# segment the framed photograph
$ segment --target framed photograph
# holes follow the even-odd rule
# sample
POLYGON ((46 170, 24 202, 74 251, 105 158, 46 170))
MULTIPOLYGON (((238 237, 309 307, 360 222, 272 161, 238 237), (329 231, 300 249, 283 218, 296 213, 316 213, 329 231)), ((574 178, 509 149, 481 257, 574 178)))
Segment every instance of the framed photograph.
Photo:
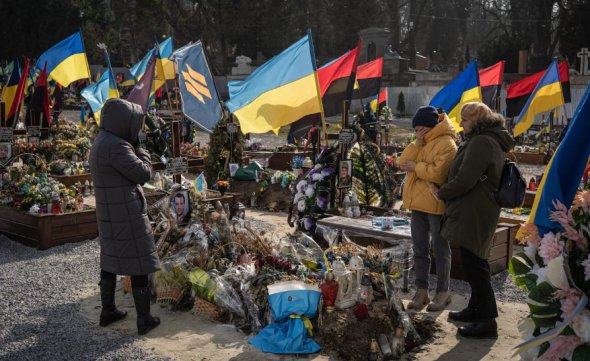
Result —
POLYGON ((191 216, 191 205, 189 191, 187 190, 181 190, 174 193, 170 204, 172 216, 173 221, 180 227, 185 226, 190 222, 191 216))
POLYGON ((343 160, 339 162, 338 175, 338 188, 348 188, 352 187, 352 160, 348 159, 347 160, 343 160))
POLYGON ((32 146, 33 146, 37 147, 40 143, 40 137, 36 136, 29 136, 28 139, 28 143, 32 146))
POLYGON ((0 143, 0 162, 3 162, 11 158, 12 154, 12 144, 8 142, 2 142, 4 143, 0 143))

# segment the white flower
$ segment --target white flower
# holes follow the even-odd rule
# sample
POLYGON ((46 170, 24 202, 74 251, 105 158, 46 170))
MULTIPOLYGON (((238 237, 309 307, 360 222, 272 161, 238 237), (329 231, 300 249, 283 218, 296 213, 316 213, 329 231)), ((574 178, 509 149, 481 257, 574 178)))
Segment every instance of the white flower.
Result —
POLYGON ((29 210, 29 213, 32 214, 38 214, 40 209, 39 205, 35 204, 33 204, 29 210))
POLYGON ((538 285, 546 281, 547 281, 546 273, 547 271, 546 267, 540 267, 536 265, 531 269, 530 273, 537 275, 536 285, 538 285))
POLYGON ((308 182, 304 180, 300 180, 302 181, 299 181, 296 187, 297 191, 302 193, 304 192, 304 188, 307 183, 308 182))
POLYGON ((294 203, 298 203, 299 200, 303 197, 304 197, 304 194, 299 192, 295 194, 294 199, 294 203))
POLYGON ((522 339, 527 340, 531 338, 535 329, 535 325, 533 320, 529 317, 524 318, 517 322, 518 323, 517 327, 519 331, 522 338, 522 339))
POLYGON ((536 251, 535 247, 529 244, 523 248, 525 254, 533 263, 535 265, 537 264, 536 257, 536 251))
POLYGON ((314 173, 312 176, 312 180, 315 181, 322 181, 324 177, 323 177, 321 173, 314 173))
POLYGON ((549 262, 546 268, 546 277, 550 284, 557 288, 566 290, 570 288, 565 274, 563 262, 563 255, 560 255, 549 262))
POLYGON ((319 170, 323 167, 322 164, 316 164, 313 169, 318 170, 319 170))
POLYGON ((314 188, 310 186, 309 186, 307 187, 306 187, 305 191, 305 195, 308 197, 313 197, 314 192, 314 188))
POLYGON ((584 310, 575 317, 571 325, 577 336, 581 339, 584 344, 590 342, 590 311, 584 310))
POLYGON ((299 200, 297 204, 297 207, 298 211, 302 212, 304 211, 306 207, 306 204, 305 200, 299 200))

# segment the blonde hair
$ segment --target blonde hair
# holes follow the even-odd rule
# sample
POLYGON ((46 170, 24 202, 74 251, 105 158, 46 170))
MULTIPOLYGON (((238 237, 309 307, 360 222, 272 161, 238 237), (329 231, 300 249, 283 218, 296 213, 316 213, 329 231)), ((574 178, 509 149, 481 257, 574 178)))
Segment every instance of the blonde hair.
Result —
POLYGON ((490 123, 490 124, 499 122, 504 126, 504 118, 499 114, 492 111, 485 103, 479 102, 469 102, 465 103, 461 109, 461 118, 467 118, 473 121, 476 126, 480 124, 481 120, 485 123, 490 123))

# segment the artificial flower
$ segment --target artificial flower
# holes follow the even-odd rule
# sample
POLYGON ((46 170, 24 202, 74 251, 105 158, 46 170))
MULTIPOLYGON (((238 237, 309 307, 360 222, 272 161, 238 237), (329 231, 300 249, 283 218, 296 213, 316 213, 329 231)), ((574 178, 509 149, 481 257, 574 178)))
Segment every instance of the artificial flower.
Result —
POLYGON ((562 254, 564 246, 564 241, 561 240, 561 234, 559 233, 555 234, 551 232, 547 232, 543 237, 539 249, 539 254, 543 259, 546 265, 553 259, 557 257, 562 254))
POLYGON ((305 195, 310 198, 313 196, 314 192, 315 191, 313 187, 309 186, 307 186, 305 190, 305 195))
POLYGON ((303 212, 305 210, 306 206, 306 204, 305 200, 299 200, 297 203, 297 207, 298 211, 303 212))
POLYGON ((314 181, 322 181, 324 177, 321 173, 316 173, 312 175, 311 178, 314 181))
POLYGON ((526 244, 533 247, 538 250, 541 242, 541 238, 539 235, 537 227, 532 223, 524 223, 526 224, 521 224, 521 228, 516 237, 518 241, 522 244, 526 244))
POLYGON ((565 290, 570 288, 567 279, 564 268, 564 264, 563 255, 559 255, 551 260, 548 264, 546 268, 546 276, 549 283, 555 287, 559 289, 565 290))
POLYGON ((303 219, 304 229, 308 231, 312 229, 314 225, 314 222, 312 218, 310 217, 304 217, 303 219))
POLYGON ((567 289, 558 289, 555 293, 555 297, 560 301, 562 313, 563 313, 562 318, 564 319, 570 317, 575 308, 579 302, 581 294, 577 289, 573 288, 567 289))
POLYGON ((581 342, 580 337, 573 335, 567 336, 559 336, 551 340, 549 349, 547 349, 539 359, 539 361, 551 361, 560 360, 563 358, 570 359, 572 355, 573 351, 581 342))
POLYGON ((578 314, 574 319, 571 325, 572 328, 584 344, 590 342, 590 311, 585 309, 578 314))

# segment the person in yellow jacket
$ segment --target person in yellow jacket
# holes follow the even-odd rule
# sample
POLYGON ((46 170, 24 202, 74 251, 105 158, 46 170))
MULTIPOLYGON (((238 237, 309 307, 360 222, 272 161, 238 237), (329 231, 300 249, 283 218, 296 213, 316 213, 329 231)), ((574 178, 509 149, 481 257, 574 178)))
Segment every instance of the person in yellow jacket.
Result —
POLYGON ((412 125, 416 133, 416 140, 406 147, 399 160, 401 169, 407 172, 404 183, 402 199, 404 208, 412 211, 411 227, 414 255, 416 293, 407 308, 421 311, 426 305, 428 311, 439 311, 445 308, 451 301, 449 290, 451 259, 451 251, 449 242, 443 238, 440 233, 442 220, 444 212, 444 203, 437 196, 438 188, 446 181, 450 166, 457 152, 456 140, 456 130, 446 115, 438 113, 437 108, 426 106, 418 109, 412 120, 412 125), (430 264, 430 253, 431 243, 434 253, 437 277, 437 283, 436 294, 431 303, 428 295, 430 264))

